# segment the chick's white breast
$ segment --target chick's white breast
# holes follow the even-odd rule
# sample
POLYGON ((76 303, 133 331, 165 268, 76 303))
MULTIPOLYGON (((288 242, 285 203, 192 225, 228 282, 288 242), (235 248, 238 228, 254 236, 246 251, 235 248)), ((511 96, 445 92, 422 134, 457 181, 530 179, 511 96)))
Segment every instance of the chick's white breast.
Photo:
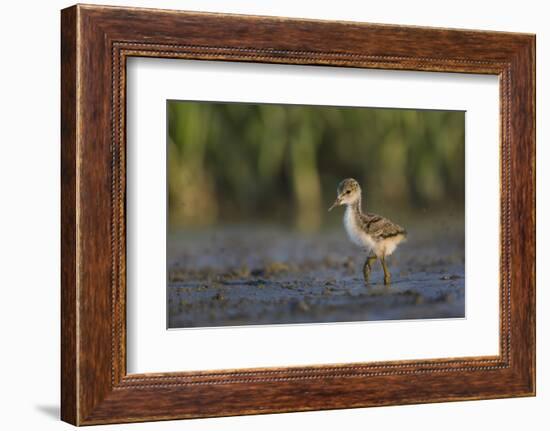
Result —
POLYGON ((375 243, 371 236, 367 234, 358 226, 352 209, 348 206, 346 209, 344 216, 344 225, 349 238, 352 242, 361 247, 368 249, 374 249, 375 243))

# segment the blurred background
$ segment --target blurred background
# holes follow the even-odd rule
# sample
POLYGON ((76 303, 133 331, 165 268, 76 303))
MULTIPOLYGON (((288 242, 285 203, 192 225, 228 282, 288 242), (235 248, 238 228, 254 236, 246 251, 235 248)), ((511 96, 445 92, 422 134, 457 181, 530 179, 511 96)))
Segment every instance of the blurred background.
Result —
POLYGON ((170 229, 252 222, 283 224, 304 232, 313 232, 341 221, 341 211, 326 212, 336 196, 336 185, 344 178, 353 177, 362 184, 364 209, 390 217, 399 223, 433 214, 446 213, 463 221, 465 184, 465 113, 460 111, 445 111, 255 104, 168 101, 168 173, 169 225, 170 229))

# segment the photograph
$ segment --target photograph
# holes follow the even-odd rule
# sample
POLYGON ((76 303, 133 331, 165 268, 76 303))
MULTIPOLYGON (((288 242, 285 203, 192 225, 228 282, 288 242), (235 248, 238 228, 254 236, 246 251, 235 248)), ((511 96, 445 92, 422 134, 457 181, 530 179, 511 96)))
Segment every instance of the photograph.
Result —
POLYGON ((233 326, 465 318, 465 112, 393 108, 299 105, 167 100, 167 325, 168 329, 233 326))

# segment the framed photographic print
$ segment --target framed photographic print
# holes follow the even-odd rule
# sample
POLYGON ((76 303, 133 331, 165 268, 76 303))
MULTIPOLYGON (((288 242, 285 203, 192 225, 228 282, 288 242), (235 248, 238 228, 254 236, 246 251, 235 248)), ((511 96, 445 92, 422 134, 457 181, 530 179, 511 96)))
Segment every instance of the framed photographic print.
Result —
POLYGON ((535 395, 535 36, 523 34, 81 5, 62 10, 61 46, 62 50, 62 420, 81 425, 527 396, 535 395))

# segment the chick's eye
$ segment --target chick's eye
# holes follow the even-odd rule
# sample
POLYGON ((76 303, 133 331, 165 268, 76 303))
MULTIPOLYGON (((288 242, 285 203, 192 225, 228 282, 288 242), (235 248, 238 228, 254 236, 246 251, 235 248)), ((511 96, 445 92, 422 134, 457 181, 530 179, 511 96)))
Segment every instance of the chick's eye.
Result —
POLYGON ((346 194, 350 194, 350 192, 352 191, 348 190, 344 193, 346 194))

